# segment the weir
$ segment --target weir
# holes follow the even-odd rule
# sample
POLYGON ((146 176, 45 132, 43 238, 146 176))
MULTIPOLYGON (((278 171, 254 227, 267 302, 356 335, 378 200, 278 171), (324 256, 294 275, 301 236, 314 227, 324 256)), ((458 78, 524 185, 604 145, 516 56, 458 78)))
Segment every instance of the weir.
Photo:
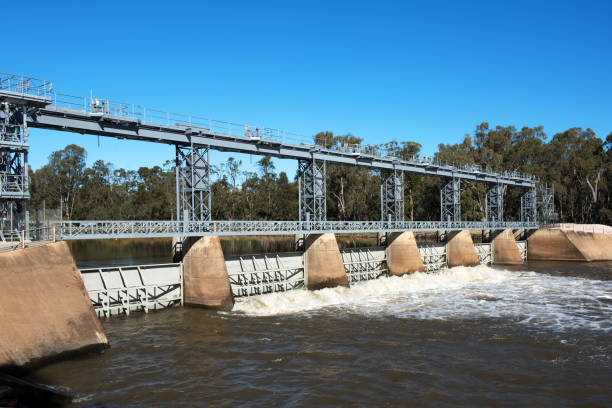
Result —
MULTIPOLYGON (((80 272, 94 309, 99 317, 108 317, 120 314, 129 314, 134 311, 148 312, 184 304, 183 262, 164 264, 117 266, 98 268, 83 268, 80 272)), ((269 253, 225 257, 225 264, 233 298, 237 299, 295 290, 305 290, 308 285, 308 277, 304 251, 297 252, 269 253)), ((347 248, 338 250, 340 255, 349 284, 352 285, 390 275, 389 270, 388 247, 375 246, 373 247, 347 248)), ((419 258, 427 272, 437 271, 448 267, 447 258, 447 243, 417 243, 419 258)), ((495 264, 494 243, 478 243, 473 245, 481 264, 495 264)), ((517 241, 523 262, 526 259, 527 241, 517 241)))

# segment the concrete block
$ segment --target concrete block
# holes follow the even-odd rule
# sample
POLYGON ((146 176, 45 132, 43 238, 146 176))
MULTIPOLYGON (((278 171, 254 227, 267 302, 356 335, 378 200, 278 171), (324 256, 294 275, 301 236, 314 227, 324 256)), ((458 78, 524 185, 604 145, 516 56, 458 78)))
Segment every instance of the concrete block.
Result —
POLYGON ((409 273, 425 270, 413 232, 403 232, 401 233, 392 233, 387 236, 389 240, 387 250, 387 263, 390 275, 399 276, 409 273))
POLYGON ((68 247, 64 241, 0 254, 0 365, 28 365, 35 364, 64 355, 108 347, 108 342, 68 247))
POLYGON ((466 230, 462 231, 456 231, 449 234, 447 245, 447 262, 449 267, 462 266, 475 266, 480 264, 479 258, 474 246, 470 232, 466 230))
POLYGON ((183 243, 183 268, 184 290, 184 304, 222 310, 231 310, 234 303, 224 257, 219 238, 216 236, 188 237, 183 243))
POLYGON ((493 248, 494 254, 493 259, 495 264, 520 264, 524 263, 519 251, 513 231, 508 229, 498 233, 493 240, 493 248))
POLYGON ((349 283, 336 239, 334 234, 327 233, 325 234, 312 234, 307 236, 305 240, 305 265, 307 280, 307 288, 310 290, 316 290, 329 287, 344 286, 348 287, 349 283))
POLYGON ((589 232, 580 232, 568 230, 543 228, 535 232, 528 240, 528 260, 557 260, 580 261, 597 261, 612 260, 612 235, 589 232))

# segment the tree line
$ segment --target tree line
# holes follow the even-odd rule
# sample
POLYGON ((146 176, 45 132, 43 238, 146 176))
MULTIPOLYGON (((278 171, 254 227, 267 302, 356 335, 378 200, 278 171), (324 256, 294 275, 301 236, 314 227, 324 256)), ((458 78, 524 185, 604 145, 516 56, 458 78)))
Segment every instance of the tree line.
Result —
MULTIPOLYGON (((440 144, 433 159, 459 166, 471 164, 499 172, 515 171, 536 176, 540 182, 555 186, 555 209, 561 222, 612 224, 612 133, 603 141, 590 129, 572 128, 548 138, 542 127, 491 127, 486 122, 479 125, 458 144, 440 144)), ((32 207, 62 208, 63 219, 85 219, 166 220, 176 218, 175 172, 173 160, 160 166, 142 167, 137 170, 116 169, 112 164, 99 160, 90 167, 86 167, 86 150, 73 144, 51 154, 47 164, 35 171, 30 171, 32 207)), ((212 218, 219 220, 295 220, 298 216, 298 188, 296 176, 277 171, 271 157, 263 157, 256 163, 256 171, 245 170, 241 160, 231 157, 224 163, 211 166, 212 218)), ((329 220, 380 220, 380 172, 358 167, 327 164, 327 216, 329 220)), ((407 220, 438 220, 440 212, 440 178, 405 173, 405 212, 407 220)), ((482 220, 485 216, 485 187, 482 183, 462 181, 461 203, 463 220, 482 220)), ((420 153, 421 144, 411 141, 393 141, 388 143, 361 147, 407 160, 420 153)), ((350 134, 338 136, 326 130, 314 136, 315 143, 329 147, 343 147, 361 145, 362 139, 350 134)), ((505 220, 515 220, 520 218, 520 192, 518 188, 509 187, 504 190, 505 220)))

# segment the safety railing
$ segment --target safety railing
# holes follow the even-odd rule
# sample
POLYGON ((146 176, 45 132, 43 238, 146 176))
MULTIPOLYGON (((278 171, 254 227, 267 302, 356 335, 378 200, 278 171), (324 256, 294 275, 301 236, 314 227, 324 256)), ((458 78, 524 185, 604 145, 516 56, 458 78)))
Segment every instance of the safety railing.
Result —
POLYGON ((25 194, 28 193, 28 178, 27 174, 13 174, 5 172, 0 172, 0 197, 5 193, 21 193, 25 194))
POLYGON ((141 124, 172 126, 177 126, 193 132, 209 133, 221 136, 237 137, 255 141, 265 141, 279 143, 291 143, 312 146, 313 149, 320 149, 352 155, 374 157, 424 167, 437 167, 452 171, 474 173, 479 173, 484 176, 508 178, 517 180, 536 181, 535 177, 515 171, 497 172, 472 163, 449 163, 440 161, 430 157, 414 155, 406 159, 392 156, 391 150, 375 146, 357 144, 327 145, 319 145, 309 136, 278 129, 217 120, 199 116, 148 108, 141 105, 91 97, 83 97, 53 92, 52 97, 53 102, 49 109, 66 108, 88 114, 135 121, 141 124))
POLYGON ((19 75, 4 73, 0 73, 0 90, 8 91, 24 95, 30 95, 48 99, 50 99, 53 91, 52 84, 50 81, 19 75))
POLYGON ((271 235, 321 233, 327 232, 336 233, 426 231, 488 230, 519 229, 538 229, 537 223, 515 221, 499 222, 461 221, 462 222, 444 221, 309 221, 212 221, 206 222, 186 221, 51 221, 50 224, 55 226, 58 239, 113 238, 157 237, 220 235, 271 235))

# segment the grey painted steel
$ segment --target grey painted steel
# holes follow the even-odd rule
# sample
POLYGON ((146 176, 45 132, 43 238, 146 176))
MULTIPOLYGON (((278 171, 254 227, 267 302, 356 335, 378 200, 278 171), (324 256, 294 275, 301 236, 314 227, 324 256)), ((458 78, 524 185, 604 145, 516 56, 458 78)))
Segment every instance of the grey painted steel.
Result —
POLYGON ((537 196, 535 188, 521 188, 521 221, 528 222, 532 222, 537 220, 537 196))
POLYGON ((363 247, 361 248, 348 248, 340 250, 346 273, 350 284, 376 279, 387 274, 388 269, 386 264, 387 258, 385 247, 363 247))
POLYGON ((299 221, 326 221, 327 208, 326 203, 326 163, 314 159, 312 160, 302 160, 298 162, 298 178, 299 200, 299 212, 298 217, 299 221))
POLYGON ((85 286, 95 310, 99 317, 107 317, 118 314, 129 314, 133 311, 147 311, 160 309, 183 303, 183 278, 182 263, 168 264, 120 266, 97 268, 86 268, 80 270, 85 286))
POLYGON ((284 292, 301 288, 305 288, 305 279, 303 254, 299 252, 289 253, 261 254, 244 256, 229 257, 225 259, 232 293, 235 298, 254 296, 277 292, 284 292))
POLYGON ((438 163, 422 158, 415 158, 411 160, 404 160, 388 156, 383 157, 361 152, 328 149, 311 143, 291 143, 273 138, 250 138, 236 133, 216 131, 206 127, 191 126, 187 123, 176 122, 172 124, 146 122, 126 116, 119 116, 108 114, 93 114, 82 109, 74 109, 51 105, 28 116, 28 125, 33 127, 135 140, 186 146, 193 145, 207 146, 215 150, 262 155, 299 160, 317 160, 337 164, 352 165, 381 170, 395 170, 433 176, 457 178, 485 182, 500 182, 504 184, 529 187, 536 185, 536 180, 520 174, 508 172, 500 174, 483 170, 474 165, 461 168, 438 163))
POLYGON ((75 239, 143 238, 154 237, 167 237, 239 235, 286 235, 320 233, 400 232, 407 231, 441 231, 525 229, 537 229, 538 225, 534 223, 526 223, 514 221, 498 222, 463 221, 459 222, 415 221, 390 222, 386 221, 331 221, 317 222, 295 221, 220 221, 200 222, 168 221, 51 221, 50 225, 55 226, 56 239, 70 240, 75 239))
POLYGON ((488 183, 486 191, 486 217, 487 221, 495 222, 496 221, 503 221, 504 208, 503 201, 503 194, 504 188, 503 184, 497 183, 488 183))
POLYGON ((404 173, 395 170, 389 173, 385 173, 381 174, 381 221, 404 221, 404 173))
POLYGON ((494 261, 493 243, 475 243, 474 246, 475 249, 481 264, 492 264, 494 261))
POLYGON ((541 223, 548 224, 557 221, 557 215, 554 211, 554 185, 549 186, 546 184, 541 184, 541 183, 537 185, 537 220, 541 223))
POLYGON ((517 241, 517 246, 519 250, 519 252, 524 262, 528 261, 527 260, 527 253, 528 241, 526 240, 524 241, 517 241))
POLYGON ((176 146, 177 195, 177 208, 179 212, 177 215, 177 220, 190 221, 211 221, 211 191, 209 157, 209 149, 205 147, 192 145, 188 147, 180 146, 176 146))
POLYGON ((443 179, 440 194, 440 207, 441 215, 440 220, 448 222, 457 222, 461 221, 460 187, 460 178, 456 177, 452 177, 447 179, 443 179))
POLYGON ((443 269, 447 267, 447 249, 445 243, 422 243, 418 245, 419 252, 426 272, 435 271, 443 269))

